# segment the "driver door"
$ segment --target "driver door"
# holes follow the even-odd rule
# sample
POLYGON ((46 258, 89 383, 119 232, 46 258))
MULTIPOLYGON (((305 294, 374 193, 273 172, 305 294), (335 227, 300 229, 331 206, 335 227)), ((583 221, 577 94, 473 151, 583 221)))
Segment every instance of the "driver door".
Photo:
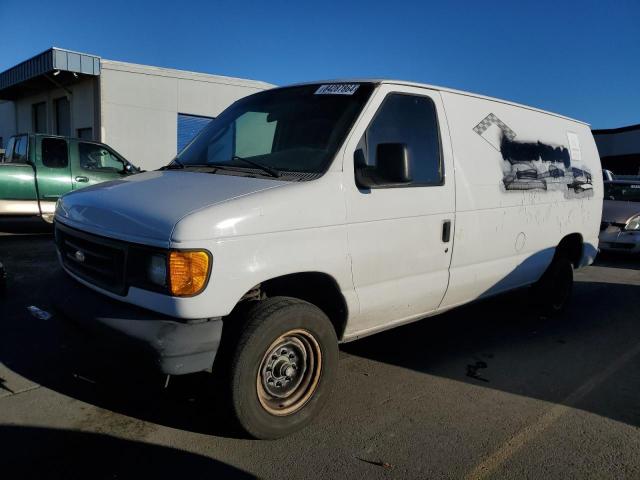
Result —
POLYGON ((107 181, 122 178, 125 174, 125 162, 104 145, 90 142, 82 142, 73 142, 71 146, 72 152, 72 160, 71 173, 73 188, 74 190, 107 181))
POLYGON ((453 161, 444 109, 439 92, 420 88, 382 85, 376 92, 349 140, 346 148, 344 166, 345 190, 348 214, 348 234, 354 284, 360 303, 360 314, 355 316, 349 328, 356 332, 371 332, 388 327, 393 324, 418 318, 438 309, 448 286, 455 215, 453 161), (413 180, 408 184, 391 188, 359 188, 354 175, 354 158, 359 150, 363 151, 368 165, 374 165, 377 144, 400 143, 408 148, 413 180))

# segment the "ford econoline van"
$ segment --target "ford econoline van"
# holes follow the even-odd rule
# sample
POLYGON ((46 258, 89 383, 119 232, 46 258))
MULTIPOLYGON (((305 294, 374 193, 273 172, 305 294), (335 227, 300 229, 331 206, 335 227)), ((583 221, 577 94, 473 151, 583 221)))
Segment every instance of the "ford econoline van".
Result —
POLYGON ((338 344, 446 311, 463 304, 528 285, 545 315, 563 310, 570 296, 574 269, 590 264, 596 255, 603 196, 601 165, 589 125, 553 113, 460 91, 399 81, 357 80, 296 85, 260 92, 237 101, 211 122, 167 167, 75 191, 60 198, 55 213, 56 242, 62 268, 58 308, 102 338, 118 338, 149 354, 164 373, 176 375, 210 369, 224 377, 230 404, 240 425, 254 437, 275 439, 308 424, 328 398, 338 365, 338 344))

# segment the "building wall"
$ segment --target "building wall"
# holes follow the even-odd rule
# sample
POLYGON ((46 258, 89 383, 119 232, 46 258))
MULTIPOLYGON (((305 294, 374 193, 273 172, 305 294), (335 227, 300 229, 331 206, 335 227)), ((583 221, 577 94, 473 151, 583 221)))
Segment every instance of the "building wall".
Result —
POLYGON ((267 83, 146 66, 102 60, 100 82, 100 139, 114 148, 134 164, 146 170, 155 169, 167 164, 177 153, 177 131, 178 113, 215 117, 234 101, 250 94, 273 87, 267 83))
POLYGON ((94 114, 94 91, 97 80, 93 78, 87 78, 67 87, 70 93, 60 88, 54 87, 29 96, 23 97, 13 102, 5 102, 13 105, 14 112, 12 116, 8 114, 3 115, 0 106, 0 128, 13 132, 10 134, 23 133, 45 133, 56 134, 55 108, 54 103, 56 99, 66 96, 70 102, 70 119, 71 135, 76 137, 78 128, 93 128, 95 137, 94 114), (33 105, 44 101, 46 105, 46 132, 33 132, 33 126, 32 109, 33 105))

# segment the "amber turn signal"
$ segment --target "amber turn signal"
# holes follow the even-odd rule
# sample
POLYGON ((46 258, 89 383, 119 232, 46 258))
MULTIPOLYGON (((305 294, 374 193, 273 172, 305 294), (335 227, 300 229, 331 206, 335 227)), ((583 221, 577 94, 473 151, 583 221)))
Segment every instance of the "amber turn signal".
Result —
POLYGON ((169 254, 169 283, 171 294, 175 296, 191 296, 200 293, 206 285, 208 279, 210 266, 210 256, 208 252, 204 251, 171 251, 169 254))

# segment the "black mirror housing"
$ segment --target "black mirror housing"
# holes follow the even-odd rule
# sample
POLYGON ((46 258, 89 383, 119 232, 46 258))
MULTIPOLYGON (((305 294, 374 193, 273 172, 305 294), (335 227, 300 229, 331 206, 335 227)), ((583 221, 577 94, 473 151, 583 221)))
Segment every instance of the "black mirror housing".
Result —
POLYGON ((412 179, 408 150, 406 144, 400 143, 385 143, 376 145, 376 161, 375 166, 368 166, 365 161, 364 152, 359 148, 354 155, 354 160, 356 180, 359 186, 366 188, 377 188, 402 186, 411 183, 412 179))

